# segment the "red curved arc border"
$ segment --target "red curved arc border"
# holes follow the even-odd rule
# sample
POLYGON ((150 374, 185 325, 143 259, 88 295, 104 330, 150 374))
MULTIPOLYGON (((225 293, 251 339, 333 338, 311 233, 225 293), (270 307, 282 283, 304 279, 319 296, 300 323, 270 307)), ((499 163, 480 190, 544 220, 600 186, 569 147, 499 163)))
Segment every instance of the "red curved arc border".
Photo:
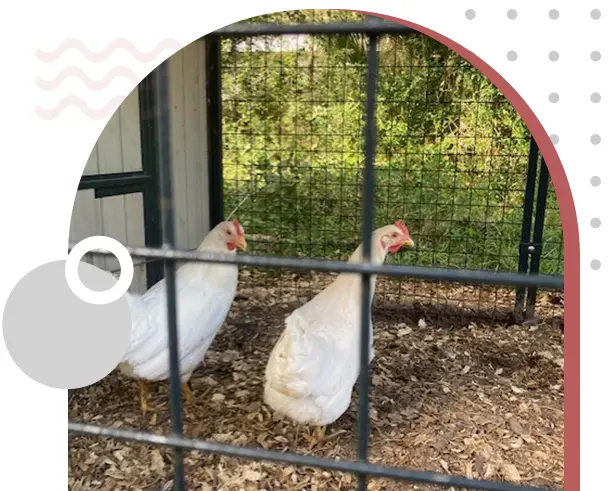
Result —
POLYGON ((580 251, 577 218, 572 193, 561 161, 547 133, 539 120, 525 101, 509 83, 493 68, 469 50, 452 40, 423 26, 391 16, 365 11, 353 11, 381 18, 410 27, 442 43, 463 57, 483 73, 505 96, 523 119, 536 141, 548 167, 557 197, 564 236, 564 276, 565 280, 564 295, 568 307, 565 311, 564 329, 565 373, 564 371, 565 449, 564 488, 569 491, 580 490, 580 251))

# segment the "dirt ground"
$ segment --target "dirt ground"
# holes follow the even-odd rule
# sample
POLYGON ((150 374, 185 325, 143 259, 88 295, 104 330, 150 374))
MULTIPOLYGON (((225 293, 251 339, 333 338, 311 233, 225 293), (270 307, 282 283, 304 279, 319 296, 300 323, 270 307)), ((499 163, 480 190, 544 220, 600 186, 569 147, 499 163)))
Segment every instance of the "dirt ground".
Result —
MULTIPOLYGON (((511 317, 512 293, 471 287, 443 287, 417 283, 416 294, 399 286, 400 295, 409 294, 414 301, 397 303, 389 297, 397 292, 394 284, 379 284, 373 315, 376 358, 372 364, 370 461, 374 463, 563 489, 563 299, 558 295, 539 293, 538 323, 516 324, 511 317), (470 295, 485 314, 467 306, 466 295, 470 295), (415 300, 416 296, 434 299, 434 303, 415 300)), ((184 408, 185 435, 214 441, 344 459, 356 458, 357 389, 348 412, 327 429, 325 441, 312 446, 307 439, 311 430, 303 430, 277 416, 263 404, 263 375, 268 356, 282 329, 285 316, 309 296, 302 288, 316 289, 324 280, 299 279, 299 289, 289 295, 283 283, 272 288, 241 287, 228 319, 202 365, 193 376, 194 403, 184 408)), ((125 490, 158 491, 171 489, 171 451, 106 439, 69 436, 69 484, 71 491, 96 490, 104 491, 125 490)), ((225 490, 348 490, 357 488, 354 475, 278 464, 266 464, 192 452, 185 454, 188 489, 198 491, 225 490)), ((168 383, 151 385, 148 401, 162 411, 141 416, 138 384, 114 372, 99 383, 69 394, 69 420, 169 434, 168 383)), ((434 489, 430 486, 370 478, 369 490, 434 489)))

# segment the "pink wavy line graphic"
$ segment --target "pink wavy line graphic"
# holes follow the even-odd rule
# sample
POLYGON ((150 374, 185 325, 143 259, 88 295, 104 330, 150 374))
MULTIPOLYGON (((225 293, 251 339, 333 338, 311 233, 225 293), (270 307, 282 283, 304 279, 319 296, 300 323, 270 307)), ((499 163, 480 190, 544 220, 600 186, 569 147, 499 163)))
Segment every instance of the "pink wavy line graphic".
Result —
POLYGON ((36 78, 36 85, 40 88, 46 91, 50 91, 54 90, 69 77, 75 77, 81 80, 89 89, 96 90, 101 90, 109 86, 113 80, 120 77, 127 78, 134 86, 139 83, 139 79, 133 71, 124 66, 115 67, 100 80, 95 80, 90 77, 80 68, 76 66, 68 66, 62 70, 55 78, 49 80, 45 80, 39 77, 36 78))
POLYGON ((76 96, 67 96, 59 101, 59 102, 54 108, 46 109, 36 105, 36 113, 41 119, 50 120, 57 118, 68 106, 76 106, 86 115, 90 118, 98 120, 106 117, 112 114, 113 110, 123 102, 126 96, 116 96, 110 100, 110 102, 100 109, 94 109, 90 107, 80 98, 76 96))
POLYGON ((183 47, 182 43, 174 39, 170 38, 160 41, 152 51, 146 53, 141 51, 130 41, 124 38, 116 39, 112 41, 100 52, 95 52, 89 49, 80 39, 71 38, 65 40, 54 50, 49 52, 45 52, 39 49, 36 50, 36 56, 41 62, 50 63, 54 62, 62 56, 67 50, 74 49, 82 53, 88 61, 95 62, 100 62, 104 61, 114 52, 120 49, 126 50, 136 59, 141 62, 149 62, 154 60, 165 50, 170 50, 177 51, 183 47))

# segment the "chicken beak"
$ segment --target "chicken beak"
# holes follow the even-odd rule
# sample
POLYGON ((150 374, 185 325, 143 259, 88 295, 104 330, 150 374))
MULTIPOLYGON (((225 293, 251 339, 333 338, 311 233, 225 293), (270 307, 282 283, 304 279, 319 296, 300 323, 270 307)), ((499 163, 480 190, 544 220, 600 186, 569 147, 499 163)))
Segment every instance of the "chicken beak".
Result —
POLYGON ((411 248, 415 247, 415 245, 414 241, 410 238, 409 237, 402 242, 402 246, 411 248))
POLYGON ((244 236, 238 236, 235 240, 235 246, 239 249, 245 251, 247 250, 247 243, 244 236))

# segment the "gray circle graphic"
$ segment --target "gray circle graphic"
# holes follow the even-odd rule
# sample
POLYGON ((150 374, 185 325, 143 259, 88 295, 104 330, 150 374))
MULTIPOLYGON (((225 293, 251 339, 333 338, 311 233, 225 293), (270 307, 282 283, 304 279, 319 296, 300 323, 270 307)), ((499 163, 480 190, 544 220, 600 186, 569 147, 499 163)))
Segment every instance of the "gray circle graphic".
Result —
POLYGON ((559 137, 557 134, 553 134, 549 136, 553 144, 556 145, 559 143, 559 137))
POLYGON ((511 9, 507 11, 507 15, 508 19, 513 20, 514 20, 517 18, 518 14, 516 10, 515 9, 511 9))
POLYGON ((465 16, 468 20, 472 20, 476 17, 476 13, 475 10, 471 9, 469 9, 465 11, 465 16))
POLYGON ((557 20, 559 17, 559 11, 555 9, 551 9, 548 14, 550 19, 553 20, 557 20))
POLYGON ((601 12, 599 9, 595 9, 590 12, 590 15, 593 20, 599 20, 601 16, 601 12))
POLYGON ((507 59, 510 61, 516 61, 518 56, 516 52, 514 51, 509 51, 507 54, 507 59))
POLYGON ((559 53, 556 51, 551 51, 548 56, 550 60, 550 61, 554 61, 554 62, 558 60, 559 58, 559 53))
POLYGON ((601 182, 601 178, 598 176, 593 176, 590 180, 590 182, 592 186, 596 187, 600 186, 601 182))
POLYGON ((594 145, 599 145, 601 141, 601 136, 597 134, 595 134, 590 137, 590 142, 594 145))
MULTIPOLYGON (((76 297, 65 280, 65 261, 61 260, 42 265, 25 275, 13 289, 7 300, 3 315, 3 333, 7 348, 15 364, 29 377, 46 386, 61 389, 74 389, 94 384, 109 374, 118 364, 128 349, 131 329, 131 318, 129 304, 124 296, 114 302, 104 305, 89 304, 76 297)), ((109 289, 118 282, 111 274, 82 261, 78 268, 81 281, 88 287, 101 292, 109 289)))
POLYGON ((554 92, 554 93, 549 94, 549 101, 552 103, 557 103, 559 100, 559 94, 558 94, 554 92))
POLYGON ((595 259, 591 261, 590 266, 593 270, 599 270, 601 267, 601 263, 599 260, 595 259))
POLYGON ((592 228, 599 228, 601 225, 601 219, 596 217, 591 219, 590 224, 592 228))
POLYGON ((595 62, 600 61, 601 57, 601 53, 598 51, 592 51, 590 55, 591 60, 595 62))

